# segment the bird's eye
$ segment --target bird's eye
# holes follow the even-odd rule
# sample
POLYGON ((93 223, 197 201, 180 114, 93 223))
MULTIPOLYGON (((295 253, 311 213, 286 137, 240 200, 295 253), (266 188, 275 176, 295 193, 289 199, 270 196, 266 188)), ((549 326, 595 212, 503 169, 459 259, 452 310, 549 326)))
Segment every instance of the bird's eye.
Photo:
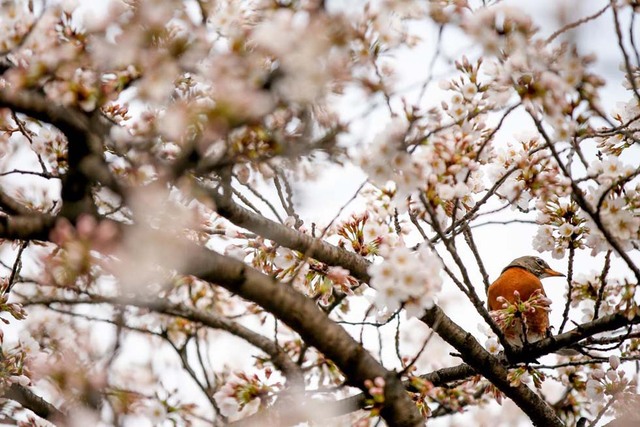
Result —
POLYGON ((545 266, 545 262, 541 259, 540 258, 536 258, 536 262, 539 266, 543 267, 545 266))

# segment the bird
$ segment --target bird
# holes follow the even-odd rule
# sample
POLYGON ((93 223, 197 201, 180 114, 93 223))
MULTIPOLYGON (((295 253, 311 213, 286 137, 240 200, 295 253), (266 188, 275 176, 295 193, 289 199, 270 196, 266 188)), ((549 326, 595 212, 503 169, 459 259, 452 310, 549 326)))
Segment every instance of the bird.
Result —
POLYGON ((534 256, 524 256, 515 259, 504 268, 499 277, 488 287, 488 307, 503 332, 508 343, 515 346, 522 346, 526 343, 532 343, 550 336, 549 309, 550 302, 547 298, 542 285, 541 279, 549 277, 564 277, 564 274, 554 270, 541 258, 534 256), (523 312, 517 311, 511 312, 512 316, 499 311, 507 307, 511 304, 524 303, 533 297, 529 308, 523 312))

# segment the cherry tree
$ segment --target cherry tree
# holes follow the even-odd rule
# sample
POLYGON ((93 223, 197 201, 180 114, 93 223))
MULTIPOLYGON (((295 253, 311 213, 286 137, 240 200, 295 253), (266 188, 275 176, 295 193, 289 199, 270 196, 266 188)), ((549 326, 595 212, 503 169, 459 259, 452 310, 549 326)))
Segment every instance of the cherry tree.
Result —
POLYGON ((461 422, 470 414, 475 425, 602 425, 612 419, 637 423, 637 362, 640 357, 640 313, 635 293, 640 281, 640 160, 637 128, 640 117, 640 54, 635 41, 637 1, 625 0, 589 2, 588 11, 552 5, 561 12, 553 27, 513 2, 459 0, 346 2, 314 0, 111 0, 100 2, 12 0, 3 2, 0 21, 0 223, 2 278, 0 289, 0 388, 1 421, 22 426, 61 425, 283 426, 300 424, 412 426, 461 422), (566 281, 556 279, 553 304, 541 295, 488 312, 485 289, 514 257, 515 241, 566 273, 566 281), (550 336, 522 347, 509 345, 500 328, 529 311, 553 309, 550 336), (609 49, 591 51, 580 42, 580 31, 596 32, 609 49), (603 68, 600 56, 613 57, 615 64, 603 68))

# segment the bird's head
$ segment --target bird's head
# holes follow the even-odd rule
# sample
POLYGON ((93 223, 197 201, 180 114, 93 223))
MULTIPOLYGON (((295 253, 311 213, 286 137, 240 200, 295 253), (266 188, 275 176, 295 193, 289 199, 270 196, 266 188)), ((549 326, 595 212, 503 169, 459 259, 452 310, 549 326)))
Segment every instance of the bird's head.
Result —
POLYGON ((503 272, 507 269, 513 267, 519 267, 524 269, 530 272, 540 279, 548 277, 565 276, 565 275, 550 268, 548 264, 545 261, 538 257, 532 256, 524 256, 514 259, 503 271, 503 272))

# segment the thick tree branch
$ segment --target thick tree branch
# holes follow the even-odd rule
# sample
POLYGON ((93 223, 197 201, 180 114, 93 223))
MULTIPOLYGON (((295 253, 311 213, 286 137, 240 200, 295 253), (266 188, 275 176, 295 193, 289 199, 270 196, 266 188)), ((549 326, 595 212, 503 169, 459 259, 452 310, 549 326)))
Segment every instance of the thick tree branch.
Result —
POLYGON ((244 209, 226 198, 214 190, 206 189, 216 204, 218 214, 226 218, 237 226, 247 229, 289 248, 301 252, 310 257, 331 265, 339 265, 349 270, 352 276, 367 283, 370 277, 367 271, 369 264, 365 259, 354 253, 344 250, 318 239, 286 227, 278 223, 244 209))
POLYGON ((12 240, 48 240, 50 231, 54 225, 55 221, 55 217, 47 214, 34 213, 27 215, 5 216, 0 216, 0 238, 12 240))
POLYGON ((439 307, 435 307, 427 311, 421 320, 435 330, 441 337, 455 348, 460 353, 463 360, 486 378, 523 410, 536 426, 552 427, 550 426, 564 427, 564 423, 559 419, 551 407, 533 391, 523 384, 516 386, 511 385, 507 376, 508 370, 500 361, 485 350, 475 339, 471 334, 465 331, 448 317, 439 307))
POLYGON ((53 103, 40 93, 26 90, 22 91, 15 91, 8 89, 0 90, 0 108, 5 107, 41 121, 52 124, 66 136, 68 143, 67 157, 68 165, 67 173, 62 177, 62 188, 61 197, 63 201, 62 214, 74 221, 82 212, 92 212, 94 208, 90 188, 93 183, 99 181, 113 189, 117 189, 117 184, 107 169, 102 158, 102 139, 108 135, 109 126, 101 118, 98 110, 90 116, 80 111, 53 103))
POLYGON ((396 373, 387 370, 340 326, 328 318, 326 314, 319 309, 313 300, 309 299, 287 286, 239 261, 199 247, 192 247, 187 251, 193 254, 187 271, 191 274, 224 287, 243 298, 256 303, 270 312, 299 334, 303 340, 316 348, 334 362, 344 374, 348 384, 355 386, 366 392, 365 381, 380 377, 385 380, 384 405, 381 414, 388 424, 396 426, 415 426, 424 424, 423 420, 396 373))
POLYGON ((587 323, 579 325, 573 330, 532 343, 523 348, 516 348, 513 355, 510 359, 514 362, 523 361, 532 361, 541 356, 575 344, 584 339, 603 332, 615 330, 627 326, 640 323, 640 316, 636 315, 631 317, 623 312, 619 312, 610 315, 604 316, 587 323))
POLYGON ((64 419, 65 415, 53 405, 34 393, 26 387, 16 384, 12 384, 2 397, 18 402, 22 407, 30 410, 40 417, 47 420, 64 419))
POLYGON ((55 222, 55 217, 51 215, 31 210, 13 198, 1 191, 0 192, 0 207, 8 216, 0 216, 0 239, 19 240, 47 240, 49 233, 55 222))

